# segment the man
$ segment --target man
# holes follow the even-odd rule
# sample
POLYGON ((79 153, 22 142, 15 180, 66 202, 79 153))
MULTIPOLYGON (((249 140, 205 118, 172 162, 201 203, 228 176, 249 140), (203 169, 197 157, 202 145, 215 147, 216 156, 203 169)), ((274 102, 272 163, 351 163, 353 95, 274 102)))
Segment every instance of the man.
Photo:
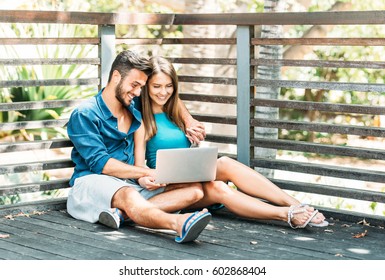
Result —
MULTIPOLYGON (((117 56, 112 65, 109 76, 108 84, 94 97, 81 104, 71 115, 67 128, 69 137, 74 145, 71 156, 75 166, 74 172, 70 181, 71 189, 68 196, 67 207, 68 213, 75 218, 93 223, 98 222, 116 229, 125 218, 129 218, 141 226, 152 228, 170 229, 176 231, 178 236, 174 239, 178 242, 187 242, 196 239, 209 222, 212 216, 206 209, 192 214, 171 214, 164 212, 141 196, 136 190, 138 186, 135 179, 145 176, 154 176, 154 170, 140 167, 133 166, 134 160, 134 149, 133 134, 141 124, 141 113, 135 108, 133 99, 140 96, 141 89, 145 84, 148 76, 152 71, 148 60, 130 51, 124 51, 117 56)), ((199 139, 199 128, 191 131, 197 133, 199 139)), ((196 133, 190 137, 197 137, 196 133)))

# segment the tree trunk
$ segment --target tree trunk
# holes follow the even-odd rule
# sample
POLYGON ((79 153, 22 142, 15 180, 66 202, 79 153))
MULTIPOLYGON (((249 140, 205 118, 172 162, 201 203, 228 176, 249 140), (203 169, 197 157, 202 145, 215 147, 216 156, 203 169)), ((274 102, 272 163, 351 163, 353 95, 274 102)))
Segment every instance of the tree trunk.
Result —
MULTIPOLYGON (((269 45, 259 47, 259 58, 270 59, 282 59, 282 46, 276 45, 273 46, 269 45)), ((258 66, 257 73, 257 77, 261 79, 280 79, 281 66, 258 66)), ((255 98, 262 98, 277 99, 280 92, 280 87, 272 86, 268 87, 264 87, 256 86, 255 98)), ((278 119, 278 108, 260 107, 256 107, 255 114, 255 118, 272 119, 278 119)), ((278 129, 274 128, 255 127, 254 132, 254 137, 267 139, 265 138, 278 139, 278 129)), ((269 25, 270 26, 262 26, 261 35, 262 38, 279 38, 282 34, 282 27, 269 25)), ((284 0, 266 0, 264 10, 266 12, 281 12, 283 9, 284 0)), ((276 157, 276 149, 255 148, 254 153, 255 157, 259 158, 272 159, 276 157)), ((272 177, 275 171, 258 168, 256 170, 266 176, 272 177)))

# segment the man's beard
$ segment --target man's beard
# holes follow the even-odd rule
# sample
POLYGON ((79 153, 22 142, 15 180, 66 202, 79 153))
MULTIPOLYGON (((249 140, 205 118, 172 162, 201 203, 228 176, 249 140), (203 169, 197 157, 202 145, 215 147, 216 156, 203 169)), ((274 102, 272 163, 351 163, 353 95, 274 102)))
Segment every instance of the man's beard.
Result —
POLYGON ((131 101, 127 102, 124 97, 126 96, 126 92, 125 94, 122 89, 122 85, 121 81, 120 81, 115 90, 115 96, 118 101, 125 107, 128 107, 130 105, 131 101))

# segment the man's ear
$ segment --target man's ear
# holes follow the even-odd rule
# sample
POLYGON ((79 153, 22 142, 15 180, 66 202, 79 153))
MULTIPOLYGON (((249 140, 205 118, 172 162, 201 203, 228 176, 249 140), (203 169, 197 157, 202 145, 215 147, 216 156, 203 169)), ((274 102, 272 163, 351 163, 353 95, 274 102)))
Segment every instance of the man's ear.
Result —
POLYGON ((120 71, 114 70, 112 76, 112 82, 116 85, 120 82, 121 78, 121 74, 118 72, 120 71))

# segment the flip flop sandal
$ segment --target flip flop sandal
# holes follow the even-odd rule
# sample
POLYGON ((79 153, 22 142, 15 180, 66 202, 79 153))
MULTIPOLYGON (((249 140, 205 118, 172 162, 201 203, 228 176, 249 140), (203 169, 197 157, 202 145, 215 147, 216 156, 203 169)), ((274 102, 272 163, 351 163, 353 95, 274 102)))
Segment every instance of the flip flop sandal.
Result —
POLYGON ((314 211, 311 216, 306 222, 301 225, 296 225, 298 226, 293 225, 292 222, 291 222, 294 217, 295 214, 305 213, 303 212, 308 211, 304 208, 309 205, 306 204, 301 204, 297 205, 294 205, 290 206, 288 213, 288 219, 287 221, 291 228, 296 229, 301 228, 305 228, 307 225, 314 217, 318 212, 317 210, 314 211))
POLYGON ((179 236, 175 237, 175 241, 178 243, 183 243, 192 241, 196 239, 205 228, 210 221, 211 219, 211 214, 208 212, 201 214, 199 213, 201 212, 196 211, 195 213, 191 214, 189 218, 185 221, 182 227, 182 235, 180 238, 179 236), (198 216, 186 229, 186 226, 191 219, 198 215, 198 216))

